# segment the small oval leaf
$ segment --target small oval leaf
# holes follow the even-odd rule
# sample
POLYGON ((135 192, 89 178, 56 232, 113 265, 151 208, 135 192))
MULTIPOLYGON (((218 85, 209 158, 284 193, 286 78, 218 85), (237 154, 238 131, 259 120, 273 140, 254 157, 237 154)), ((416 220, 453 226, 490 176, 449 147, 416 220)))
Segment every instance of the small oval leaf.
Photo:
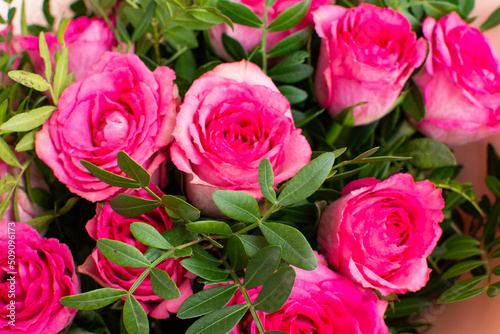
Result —
POLYGON ((151 286, 155 294, 161 298, 168 300, 173 299, 180 298, 181 294, 178 288, 175 283, 168 274, 163 270, 155 268, 152 268, 150 274, 151 282, 151 286))
POLYGON ((117 155, 117 162, 119 167, 125 174, 133 179, 138 182, 139 182, 142 187, 146 187, 149 186, 151 177, 147 170, 145 169, 135 161, 124 151, 120 151, 117 155))
POLYGON ((213 199, 218 208, 227 216, 236 220, 251 223, 255 223, 260 221, 260 214, 258 204, 255 198, 248 194, 238 191, 218 190, 213 193, 213 199))
POLYGON ((181 261, 181 265, 189 271, 207 280, 212 281, 219 281, 223 280, 227 278, 228 274, 227 270, 219 268, 213 264, 202 260, 192 258, 188 258, 181 261))
POLYGON ((118 289, 108 288, 102 288, 100 289, 94 290, 76 295, 62 297, 60 300, 61 304, 67 307, 80 310, 93 310, 101 308, 106 306, 127 295, 127 291, 118 289))
POLYGON ((51 116, 56 107, 53 106, 42 106, 44 107, 37 108, 30 111, 18 114, 9 119, 9 120, 1 125, 0 129, 6 132, 24 132, 32 130, 40 126, 48 120, 51 116))
POLYGON ((231 227, 226 223, 222 221, 208 220, 206 221, 199 221, 191 223, 186 224, 186 228, 191 232, 200 233, 206 234, 206 233, 222 235, 231 235, 232 233, 231 227))
POLYGON ((296 273, 292 267, 283 267, 267 279, 253 304, 258 310, 269 313, 277 312, 284 305, 291 293, 294 285, 296 273))
POLYGON ((117 187, 126 188, 140 188, 140 184, 137 181, 120 176, 100 168, 93 164, 84 160, 80 160, 80 163, 95 177, 109 185, 117 187))
POLYGON ((238 288, 236 284, 229 285, 224 285, 206 289, 192 295, 185 300, 178 310, 177 315, 180 319, 194 318, 208 313, 224 307, 231 299, 238 288))
POLYGON ((41 77, 40 75, 25 71, 18 70, 8 72, 8 76, 13 80, 23 85, 41 92, 47 91, 50 87, 50 84, 41 77))
POLYGON ((135 222, 130 225, 130 230, 135 238, 140 242, 145 245, 157 248, 162 249, 168 250, 174 248, 161 234, 155 227, 146 223, 139 222, 135 222))
POLYGON ((133 295, 129 295, 125 301, 123 312, 123 323, 128 333, 139 334, 149 334, 149 324, 148 317, 144 309, 141 305, 133 295))
POLYGON ((129 195, 123 194, 118 194, 110 203, 112 209, 117 213, 125 217, 133 217, 141 215, 153 210, 157 208, 161 205, 159 201, 146 199, 129 195))
POLYGON ((125 267, 140 268, 145 268, 151 265, 151 264, 146 258, 138 249, 133 246, 120 241, 101 238, 97 240, 97 247, 106 258, 111 262, 125 267))
POLYGON ((249 307, 247 304, 238 304, 222 308, 224 309, 217 310, 197 320, 190 326, 186 332, 186 334, 203 334, 226 333, 233 329, 245 314, 249 307))

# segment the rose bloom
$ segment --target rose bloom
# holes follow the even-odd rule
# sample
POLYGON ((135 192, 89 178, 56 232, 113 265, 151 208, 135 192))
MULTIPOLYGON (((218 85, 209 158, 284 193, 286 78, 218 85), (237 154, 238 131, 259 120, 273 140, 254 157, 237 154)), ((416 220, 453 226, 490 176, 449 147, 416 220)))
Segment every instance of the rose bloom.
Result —
POLYGON ((0 280, 0 334, 14 333, 41 334, 58 333, 71 323, 77 311, 63 306, 59 301, 61 297, 72 295, 80 293, 80 285, 70 249, 55 238, 41 238, 34 228, 26 224, 13 222, 1 219, 0 224, 0 280), (9 252, 10 248, 15 251, 15 265, 11 266, 12 256, 9 252), (10 280, 14 276, 15 283, 14 291, 10 280), (15 300, 14 307, 10 300, 15 300), (13 240, 15 244, 8 242, 13 240), (7 246, 13 244, 13 248, 7 246), (15 314, 15 318, 10 316, 15 314))
POLYGON ((425 59, 427 48, 425 40, 421 38, 417 39, 415 33, 411 32, 410 22, 401 14, 389 8, 383 9, 373 5, 363 4, 357 7, 349 9, 331 5, 322 7, 313 13, 316 31, 322 40, 315 79, 315 91, 318 101, 333 117, 345 108, 364 102, 367 103, 353 108, 354 125, 364 125, 379 119, 387 114, 396 101, 403 87, 415 68, 419 67, 425 59))
POLYGON ((414 182, 410 174, 397 174, 382 182, 371 177, 351 182, 343 190, 341 198, 327 207, 320 220, 318 234, 318 244, 330 263, 338 273, 349 278, 367 288, 377 289, 384 295, 409 291, 417 291, 425 285, 429 278, 430 270, 427 266, 426 258, 435 247, 442 232, 438 224, 444 218, 441 210, 444 206, 444 201, 441 195, 441 189, 437 189, 429 180, 414 182))
MULTIPOLYGON (((24 174, 19 183, 20 187, 16 190, 17 202, 17 210, 18 216, 16 220, 14 209, 13 198, 11 198, 11 204, 9 205, 1 218, 6 220, 17 221, 24 223, 34 218, 43 211, 43 209, 31 201, 27 193, 23 189, 26 185, 24 174)), ((47 190, 47 187, 40 172, 33 161, 30 166, 30 186, 33 188, 39 188, 47 190)), ((3 178, 7 174, 9 174, 16 179, 17 179, 21 170, 15 167, 7 165, 3 160, 0 160, 0 178, 3 178)), ((24 164, 28 158, 28 154, 24 153, 16 154, 21 164, 24 164)), ((7 193, 0 195, 0 202, 9 194, 7 193)))
MULTIPOLYGON (((220 57, 228 61, 235 61, 225 50, 222 40, 223 33, 239 41, 248 54, 262 41, 262 29, 250 27, 238 24, 233 24, 234 30, 225 23, 221 23, 209 29, 209 34, 215 53, 220 57)), ((312 0, 308 12, 299 24, 289 30, 269 33, 266 36, 266 49, 269 50, 283 39, 300 30, 313 25, 312 12, 321 6, 329 3, 329 0, 312 0)), ((268 24, 272 22, 276 17, 290 7, 304 0, 277 0, 275 4, 268 10, 268 24)), ((239 3, 244 5, 251 9, 259 18, 263 19, 265 4, 265 0, 230 0, 233 2, 239 3)))
MULTIPOLYGON (((81 79, 101 57, 105 52, 114 50, 118 44, 111 30, 103 19, 95 18, 90 18, 83 16, 70 21, 64 35, 64 40, 68 48, 68 72, 73 73, 75 80, 81 79)), ((25 36, 20 38, 20 42, 21 48, 27 51, 33 63, 36 72, 44 77, 44 73, 45 69, 44 62, 40 55, 38 36, 25 36)), ((52 69, 55 70, 55 63, 53 60, 56 51, 60 46, 56 35, 46 32, 45 37, 48 46, 52 61, 52 69)))
POLYGON ((124 175, 117 166, 117 153, 123 150, 152 174, 167 157, 165 148, 173 139, 172 134, 178 102, 177 86, 173 82, 176 74, 167 67, 159 67, 152 73, 136 55, 113 53, 109 52, 103 55, 100 61, 79 81, 73 83, 65 89, 58 103, 58 108, 37 134, 35 143, 37 155, 54 171, 55 176, 73 192, 90 201, 101 201, 109 198, 123 189, 110 186, 92 176, 79 161, 85 160, 111 172, 124 175))
MULTIPOLYGON (((96 214, 87 224, 86 228, 90 236, 95 240, 102 238, 121 241, 137 248, 144 254, 148 247, 137 241, 133 236, 130 230, 130 225, 134 222, 146 223, 154 227, 160 232, 173 228, 173 224, 163 208, 158 208, 140 216, 129 218, 124 217, 114 212, 108 202, 103 205, 97 203, 96 214)), ((178 287, 181 293, 179 298, 171 300, 163 300, 153 292, 149 275, 139 286, 133 294, 152 318, 165 319, 169 317, 169 312, 175 313, 184 300, 192 294, 191 284, 190 280, 191 276, 181 265, 179 260, 169 258, 155 267, 167 272, 178 287)), ((96 247, 83 265, 78 267, 78 271, 91 277, 102 286, 119 289, 129 290, 144 270, 144 268, 130 268, 117 265, 107 260, 96 247)), ((141 190, 134 195, 150 199, 145 191, 141 190)), ((162 192, 153 187, 158 195, 162 192)))
POLYGON ((189 200, 206 215, 216 215, 220 213, 212 200, 212 194, 216 189, 236 190, 245 192, 257 198, 262 198, 258 180, 258 169, 260 161, 265 158, 269 159, 273 168, 276 184, 291 177, 310 160, 311 149, 306 139, 294 125, 288 100, 280 93, 269 77, 264 74, 258 66, 246 61, 234 63, 222 64, 195 80, 186 94, 177 117, 177 123, 174 133, 175 141, 171 149, 171 157, 173 162, 179 169, 187 174, 186 191, 189 200))
POLYGON ((498 58, 489 40, 481 34, 479 30, 466 24, 456 13, 453 12, 437 21, 432 18, 427 18, 423 24, 423 32, 430 45, 430 52, 423 71, 415 77, 415 81, 423 92, 426 109, 426 114, 424 118, 418 125, 418 130, 429 136, 447 144, 463 144, 486 137, 500 130, 500 75, 498 58))
MULTIPOLYGON (((296 280, 290 297, 280 310, 270 314, 259 311, 257 313, 266 331, 283 331, 287 333, 348 334, 354 333, 373 334, 384 334, 389 332, 382 318, 389 302, 378 299, 374 292, 364 288, 341 276, 328 268, 323 256, 318 255, 318 267, 312 271, 308 271, 296 268, 296 280)), ((259 333, 252 316, 248 313, 229 334, 259 333)), ((238 304, 245 303, 245 299, 238 289, 230 304, 238 304)), ((247 290, 252 301, 256 299, 261 287, 247 290)))

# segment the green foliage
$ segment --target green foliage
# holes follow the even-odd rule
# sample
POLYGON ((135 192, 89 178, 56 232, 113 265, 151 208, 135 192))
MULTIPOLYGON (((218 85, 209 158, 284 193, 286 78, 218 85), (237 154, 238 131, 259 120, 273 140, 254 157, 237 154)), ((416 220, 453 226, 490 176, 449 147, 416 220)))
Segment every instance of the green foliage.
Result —
POLYGON ((145 257, 138 249, 133 246, 120 241, 107 239, 98 239, 97 246, 101 253, 110 261, 114 263, 125 267, 140 268, 145 268, 151 265, 150 263, 145 257))
POLYGON ((127 291, 118 289, 108 288, 102 288, 75 295, 62 297, 60 300, 61 304, 68 307, 81 310, 92 310, 101 308, 106 306, 114 302, 123 297, 127 296, 127 291))
POLYGON ((254 303, 255 308, 261 311, 268 313, 277 312, 286 302, 293 288, 296 274, 294 269, 290 267, 284 267, 279 269, 266 280, 254 303))
POLYGON ((187 298, 185 302, 179 308, 177 315, 180 319, 184 319, 197 317, 217 310, 225 306, 230 300, 238 288, 237 284, 232 284, 228 285, 224 285, 210 288, 194 294, 187 298))
POLYGON ((260 220, 260 214, 258 204, 254 197, 248 194, 241 192, 221 190, 218 190, 213 193, 213 199, 218 208, 226 215, 231 218, 244 222, 253 223, 258 223, 260 220))
POLYGON ((202 334, 223 333, 227 333, 236 326, 236 325, 245 314, 249 307, 245 304, 237 304, 221 309, 215 311, 195 321, 192 325, 186 332, 186 334, 202 334))
POLYGON ((119 194, 110 202, 111 208, 117 213, 125 217, 132 217, 139 216, 157 208, 161 205, 159 201, 155 200, 150 200, 130 195, 123 194, 119 194))

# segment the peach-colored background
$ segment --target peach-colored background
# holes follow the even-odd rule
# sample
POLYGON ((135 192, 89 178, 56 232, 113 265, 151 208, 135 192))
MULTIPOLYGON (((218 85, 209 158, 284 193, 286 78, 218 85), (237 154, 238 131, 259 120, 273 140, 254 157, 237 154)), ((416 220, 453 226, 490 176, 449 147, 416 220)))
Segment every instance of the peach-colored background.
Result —
MULTIPOLYGON (((425 313, 415 317, 414 321, 418 322, 422 321, 435 323, 435 327, 424 332, 428 334, 500 334, 500 297, 492 299, 483 294, 469 300, 457 303, 432 307, 425 313)), ((486 146, 488 142, 493 143, 500 154, 500 134, 481 141, 460 147, 453 148, 459 162, 464 165, 464 169, 460 176, 461 181, 472 182, 478 194, 486 193, 487 189, 484 185, 484 178, 486 174, 486 146)), ((479 16, 473 24, 479 26, 493 10, 500 6, 500 0, 476 0, 476 6, 472 14, 479 16)), ((46 24, 41 8, 43 0, 25 0, 26 6, 26 11, 29 23, 46 24)), ((69 5, 74 0, 51 0, 51 10, 57 21, 63 13, 67 16, 71 15, 69 5)), ((485 35, 491 39, 496 49, 500 54, 500 27, 486 31, 485 35)), ((0 5, 0 11, 6 18, 7 5, 2 1, 0 5)), ((12 5, 20 8, 21 0, 14 0, 12 5)), ((20 22, 18 16, 16 22, 20 22)))

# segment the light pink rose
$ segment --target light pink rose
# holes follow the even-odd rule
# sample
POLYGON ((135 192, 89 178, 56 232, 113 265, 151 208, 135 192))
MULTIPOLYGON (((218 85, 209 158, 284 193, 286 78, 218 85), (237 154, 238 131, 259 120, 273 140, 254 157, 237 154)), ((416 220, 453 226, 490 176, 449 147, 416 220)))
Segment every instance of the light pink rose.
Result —
POLYGON ((444 219, 441 210, 444 206, 444 201, 441 195, 441 189, 437 189, 429 180, 414 182, 410 174, 397 174, 382 182, 371 177, 351 182, 343 190, 341 198, 327 207, 320 220, 318 232, 318 243, 322 252, 338 273, 349 278, 367 288, 377 289, 384 295, 418 290, 426 284, 431 270, 427 266, 426 259, 436 245, 442 233, 439 223, 444 219))
POLYGON ((63 93, 58 103, 58 108, 37 134, 35 144, 38 157, 51 167, 56 177, 68 186, 69 190, 91 201, 101 201, 109 198, 123 189, 107 185, 94 177, 81 165, 80 160, 85 160, 111 172, 123 175, 119 169, 116 161, 118 152, 124 150, 136 161, 152 174, 167 158, 166 147, 173 139, 172 135, 178 102, 177 86, 173 82, 176 74, 167 67, 159 67, 152 73, 136 55, 109 52, 79 81, 72 83, 63 93))
MULTIPOLYGON (((222 40, 223 33, 239 41, 248 54, 262 41, 262 29, 244 26, 239 24, 233 24, 234 30, 228 25, 224 23, 215 26, 209 29, 209 34, 215 53, 220 57, 228 61, 235 61, 225 50, 222 40)), ((329 0, 312 0, 311 5, 307 14, 297 26, 285 31, 267 33, 266 40, 266 49, 269 50, 283 39, 300 30, 313 25, 312 12, 321 6, 329 3, 329 0)), ((304 0, 277 0, 275 4, 268 10, 268 24, 272 22, 284 10, 304 0)), ((233 2, 239 3, 244 5, 251 9, 259 18, 263 18, 265 4, 265 0, 230 0, 233 2)))
POLYGON ((194 82, 186 94, 177 119, 177 123, 174 133, 175 141, 171 149, 171 157, 173 162, 179 169, 187 174, 186 191, 189 200, 206 215, 216 215, 220 212, 212 200, 212 194, 216 189, 236 190, 245 192, 257 198, 262 198, 258 180, 258 167, 261 160, 265 158, 269 159, 273 167, 276 184, 291 177, 310 160, 311 149, 300 129, 296 129, 293 122, 289 103, 272 82, 255 64, 245 61, 223 64, 206 73, 194 82))
MULTIPOLYGON (((16 219, 13 203, 13 198, 11 198, 11 203, 7 208, 5 212, 1 218, 5 220, 18 221, 22 223, 26 222, 34 218, 43 211, 43 209, 31 201, 28 195, 25 191, 26 184, 25 180, 26 174, 24 174, 19 182, 19 186, 16 191, 18 219, 16 219)), ((39 188, 47 190, 47 187, 40 172, 33 162, 30 166, 30 186, 33 188, 39 188)), ((6 174, 10 174, 15 179, 17 179, 21 170, 18 168, 7 165, 3 160, 0 160, 0 178, 4 177, 6 174)), ((16 154, 21 164, 24 164, 28 158, 28 154, 24 153, 16 154)), ((0 195, 0 202, 9 194, 7 193, 0 195)))
MULTIPOLYGON (((82 16, 70 21, 64 35, 64 40, 68 48, 68 72, 74 74, 75 81, 81 79, 101 57, 104 53, 115 49, 118 43, 111 30, 103 19, 82 16)), ((36 72, 44 77, 45 66, 42 58, 40 57, 38 37, 32 36, 25 36, 20 38, 20 46, 27 51, 33 63, 36 72)), ((52 68, 55 70, 54 56, 60 45, 55 34, 50 33, 46 33, 45 37, 49 50, 52 61, 52 68)))
MULTIPOLYGON (((296 272, 296 280, 291 294, 288 300, 280 310, 274 313, 257 312, 266 331, 283 331, 287 333, 348 334, 354 333, 373 334, 383 334, 388 333, 388 329, 383 320, 383 316, 388 305, 387 301, 379 300, 374 292, 355 284, 348 279, 339 275, 327 267, 324 258, 320 255, 318 259, 318 266, 314 271, 310 271, 294 268, 296 272)), ((248 313, 229 334, 259 333, 252 316, 248 313)), ((245 303, 245 299, 238 289, 230 304, 238 304, 245 303)), ((247 290, 252 301, 256 299, 261 287, 247 290)))
POLYGON ((350 9, 338 6, 323 6, 313 13, 316 31, 322 39, 315 80, 315 93, 319 103, 334 116, 347 107, 366 102, 366 104, 353 108, 354 125, 365 125, 383 117, 395 103, 404 85, 413 71, 423 63, 427 49, 425 41, 421 38, 417 39, 415 33, 411 32, 410 22, 401 14, 389 8, 383 9, 374 5, 364 4, 350 9))
POLYGON ((463 144, 486 137, 500 130, 500 74, 498 57, 488 39, 477 29, 466 24, 456 13, 453 12, 437 21, 432 18, 427 18, 423 24, 423 32, 430 45, 430 52, 426 62, 424 70, 415 77, 415 81, 423 92, 426 109, 426 116, 418 125, 418 130, 429 136, 447 144, 463 144))
POLYGON ((1 279, 0 288, 0 334, 17 333, 37 334, 58 333, 71 323, 77 311, 63 306, 59 301, 61 297, 72 295, 80 293, 80 285, 71 252, 67 245, 61 243, 55 238, 42 238, 29 224, 17 223, 6 220, 0 220, 0 275, 1 279), (15 281, 15 325, 9 324, 12 306, 10 302, 14 297, 9 296, 11 284, 8 280, 12 277, 15 281), (15 265, 11 266, 11 257, 15 257, 15 265))
MULTIPOLYGON (((160 232, 173 228, 173 224, 163 208, 158 208, 143 215, 132 218, 123 217, 113 211, 108 202, 103 205, 97 203, 96 214, 87 224, 86 228, 90 236, 95 240, 102 238, 121 241, 134 246, 144 253, 148 247, 137 241, 133 236, 130 230, 130 225, 134 222, 141 222, 146 223, 154 227, 160 232)), ((153 292, 149 275, 140 285, 133 294, 152 318, 165 319, 169 317, 169 313, 175 313, 184 300, 192 294, 190 278, 193 278, 180 263, 180 261, 169 258, 155 267, 166 271, 179 288, 181 294, 179 298, 171 300, 163 300, 153 292)), ((90 276, 102 286, 106 287, 129 290, 144 270, 144 268, 132 268, 119 266, 107 260, 96 247, 83 265, 78 267, 79 272, 90 276)), ((145 191, 141 190, 133 194, 144 198, 152 199, 145 191)), ((161 192, 157 189, 153 188, 157 194, 161 196, 161 192)))

